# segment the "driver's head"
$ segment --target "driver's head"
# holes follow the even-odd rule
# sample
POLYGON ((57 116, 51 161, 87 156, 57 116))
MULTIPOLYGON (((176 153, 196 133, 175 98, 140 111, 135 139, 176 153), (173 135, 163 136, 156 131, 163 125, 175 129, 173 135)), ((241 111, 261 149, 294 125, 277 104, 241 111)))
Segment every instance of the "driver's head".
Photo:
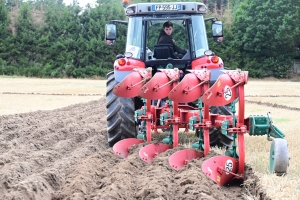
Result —
POLYGON ((163 25, 163 29, 167 35, 171 35, 173 30, 173 23, 169 21, 165 22, 163 25))

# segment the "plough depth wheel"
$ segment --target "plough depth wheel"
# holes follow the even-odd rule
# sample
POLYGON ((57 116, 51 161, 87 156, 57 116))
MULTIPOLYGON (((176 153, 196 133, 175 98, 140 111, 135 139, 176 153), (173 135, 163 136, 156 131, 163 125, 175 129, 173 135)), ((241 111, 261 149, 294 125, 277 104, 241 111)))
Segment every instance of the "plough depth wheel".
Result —
POLYGON ((289 164, 288 147, 286 139, 279 138, 275 138, 272 142, 270 152, 270 171, 271 173, 275 173, 280 176, 286 173, 287 173, 287 169, 289 164))

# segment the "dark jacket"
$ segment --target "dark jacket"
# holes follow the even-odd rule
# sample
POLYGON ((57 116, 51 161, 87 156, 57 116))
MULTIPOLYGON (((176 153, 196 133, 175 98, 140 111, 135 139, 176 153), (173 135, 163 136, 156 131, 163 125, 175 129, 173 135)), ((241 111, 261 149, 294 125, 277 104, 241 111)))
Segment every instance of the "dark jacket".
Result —
POLYGON ((183 55, 187 53, 186 50, 182 49, 178 46, 175 44, 174 43, 171 35, 167 35, 163 29, 160 32, 158 39, 157 44, 172 44, 173 46, 174 51, 180 54, 184 54, 183 55))

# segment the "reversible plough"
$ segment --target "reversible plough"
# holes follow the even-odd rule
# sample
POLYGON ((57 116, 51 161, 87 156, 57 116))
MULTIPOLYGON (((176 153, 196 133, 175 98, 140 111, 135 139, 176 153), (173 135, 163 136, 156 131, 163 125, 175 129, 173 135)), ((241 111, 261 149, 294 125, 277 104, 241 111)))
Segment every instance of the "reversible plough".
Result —
POLYGON ((220 126, 223 134, 233 136, 233 141, 232 146, 226 150, 225 155, 213 157, 205 161, 202 166, 202 171, 217 184, 222 185, 229 183, 232 179, 244 179, 245 173, 245 148, 244 135, 247 133, 252 136, 259 135, 267 135, 267 139, 276 138, 273 142, 271 150, 271 171, 280 174, 286 173, 288 163, 287 146, 282 132, 274 126, 269 116, 251 116, 247 118, 244 117, 245 108, 244 87, 248 80, 248 72, 239 70, 223 70, 223 73, 211 87, 209 87, 210 71, 205 69, 199 70, 191 70, 181 79, 183 74, 179 69, 168 66, 166 69, 161 69, 152 77, 152 68, 142 69, 137 69, 126 77, 124 80, 114 87, 113 93, 118 96, 129 98, 139 96, 144 99, 144 106, 135 112, 135 120, 141 124, 144 125, 136 138, 132 138, 121 140, 112 147, 116 154, 124 158, 128 156, 130 146, 145 142, 152 142, 151 134, 159 129, 166 129, 170 131, 169 136, 160 143, 154 143, 147 145, 140 150, 139 155, 145 162, 150 163, 155 156, 167 150, 178 146, 178 130, 183 127, 185 131, 192 130, 197 130, 199 134, 198 142, 194 143, 191 149, 182 150, 175 153, 169 158, 169 163, 173 169, 177 170, 181 169, 192 159, 207 156, 210 149, 209 130, 220 126), (210 113, 210 106, 222 106, 230 104, 233 115, 223 115, 210 113), (280 154, 275 146, 280 146, 281 151, 285 152, 283 158, 277 158, 275 154, 280 154), (165 105, 159 106, 159 101, 163 99, 168 99, 165 105), (198 107, 191 106, 187 103, 197 101, 198 107), (156 105, 152 103, 157 101, 156 105))
POLYGON ((150 164, 155 156, 179 145, 178 131, 183 128, 186 132, 195 131, 198 140, 188 149, 178 151, 169 157, 169 163, 174 170, 181 170, 190 160, 208 156, 211 146, 226 147, 224 155, 210 158, 203 163, 202 170, 206 175, 219 185, 224 185, 235 179, 245 179, 245 146, 244 137, 246 133, 252 136, 266 135, 268 140, 272 141, 270 156, 270 171, 279 175, 286 174, 289 161, 287 143, 282 132, 273 125, 270 115, 264 116, 250 116, 245 118, 245 103, 244 86, 248 80, 248 72, 239 70, 225 70, 223 60, 209 49, 207 24, 211 23, 211 35, 215 42, 223 42, 223 22, 215 18, 205 18, 208 8, 204 3, 196 2, 153 2, 130 4, 127 0, 124 10, 129 20, 112 20, 105 28, 105 39, 109 46, 114 45, 117 38, 117 25, 127 26, 126 44, 124 54, 119 54, 113 65, 113 69, 107 76, 106 98, 107 118, 107 136, 108 144, 122 158, 128 157, 130 146, 146 142, 149 143, 142 148, 139 153, 142 160, 150 164), (160 142, 152 142, 152 134, 160 130, 170 133, 160 142), (160 43, 161 37, 167 33, 165 27, 169 30, 175 29, 174 39, 169 35, 169 42, 161 40, 168 43, 160 43), (185 48, 180 52, 178 46, 185 48))

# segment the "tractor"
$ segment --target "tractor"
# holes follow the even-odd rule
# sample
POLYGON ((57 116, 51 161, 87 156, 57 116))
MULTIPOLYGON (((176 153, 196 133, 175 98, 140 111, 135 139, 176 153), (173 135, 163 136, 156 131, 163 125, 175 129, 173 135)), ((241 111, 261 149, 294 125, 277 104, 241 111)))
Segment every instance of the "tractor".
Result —
POLYGON ((217 184, 224 185, 235 179, 245 179, 245 156, 244 135, 258 136, 266 135, 268 140, 272 141, 270 156, 270 171, 279 175, 286 174, 289 162, 287 143, 282 132, 274 126, 270 115, 244 117, 245 104, 244 86, 248 80, 248 72, 240 69, 231 70, 225 69, 222 59, 209 49, 206 28, 207 23, 211 23, 212 36, 216 42, 221 42, 223 38, 223 23, 215 18, 205 18, 204 16, 207 11, 206 5, 198 2, 180 2, 150 3, 140 3, 128 5, 124 10, 128 18, 128 21, 113 20, 105 26, 105 38, 108 45, 113 45, 117 37, 117 27, 122 24, 127 26, 127 36, 125 53, 117 55, 112 71, 107 74, 107 86, 106 99, 108 143, 117 155, 123 158, 128 157, 130 146, 146 142, 150 143, 140 150, 139 154, 142 160, 150 164, 158 154, 179 145, 179 130, 186 132, 194 132, 199 140, 188 149, 178 151, 169 157, 169 163, 174 170, 181 170, 190 160, 207 156, 212 146, 225 147, 225 155, 216 156, 206 160, 202 166, 202 171, 217 184), (185 55, 175 52, 173 44, 157 44, 159 34, 163 24, 170 20, 173 24, 173 40, 186 51, 185 55), (168 136, 160 142, 152 142, 152 134, 159 131, 167 132, 168 136))

